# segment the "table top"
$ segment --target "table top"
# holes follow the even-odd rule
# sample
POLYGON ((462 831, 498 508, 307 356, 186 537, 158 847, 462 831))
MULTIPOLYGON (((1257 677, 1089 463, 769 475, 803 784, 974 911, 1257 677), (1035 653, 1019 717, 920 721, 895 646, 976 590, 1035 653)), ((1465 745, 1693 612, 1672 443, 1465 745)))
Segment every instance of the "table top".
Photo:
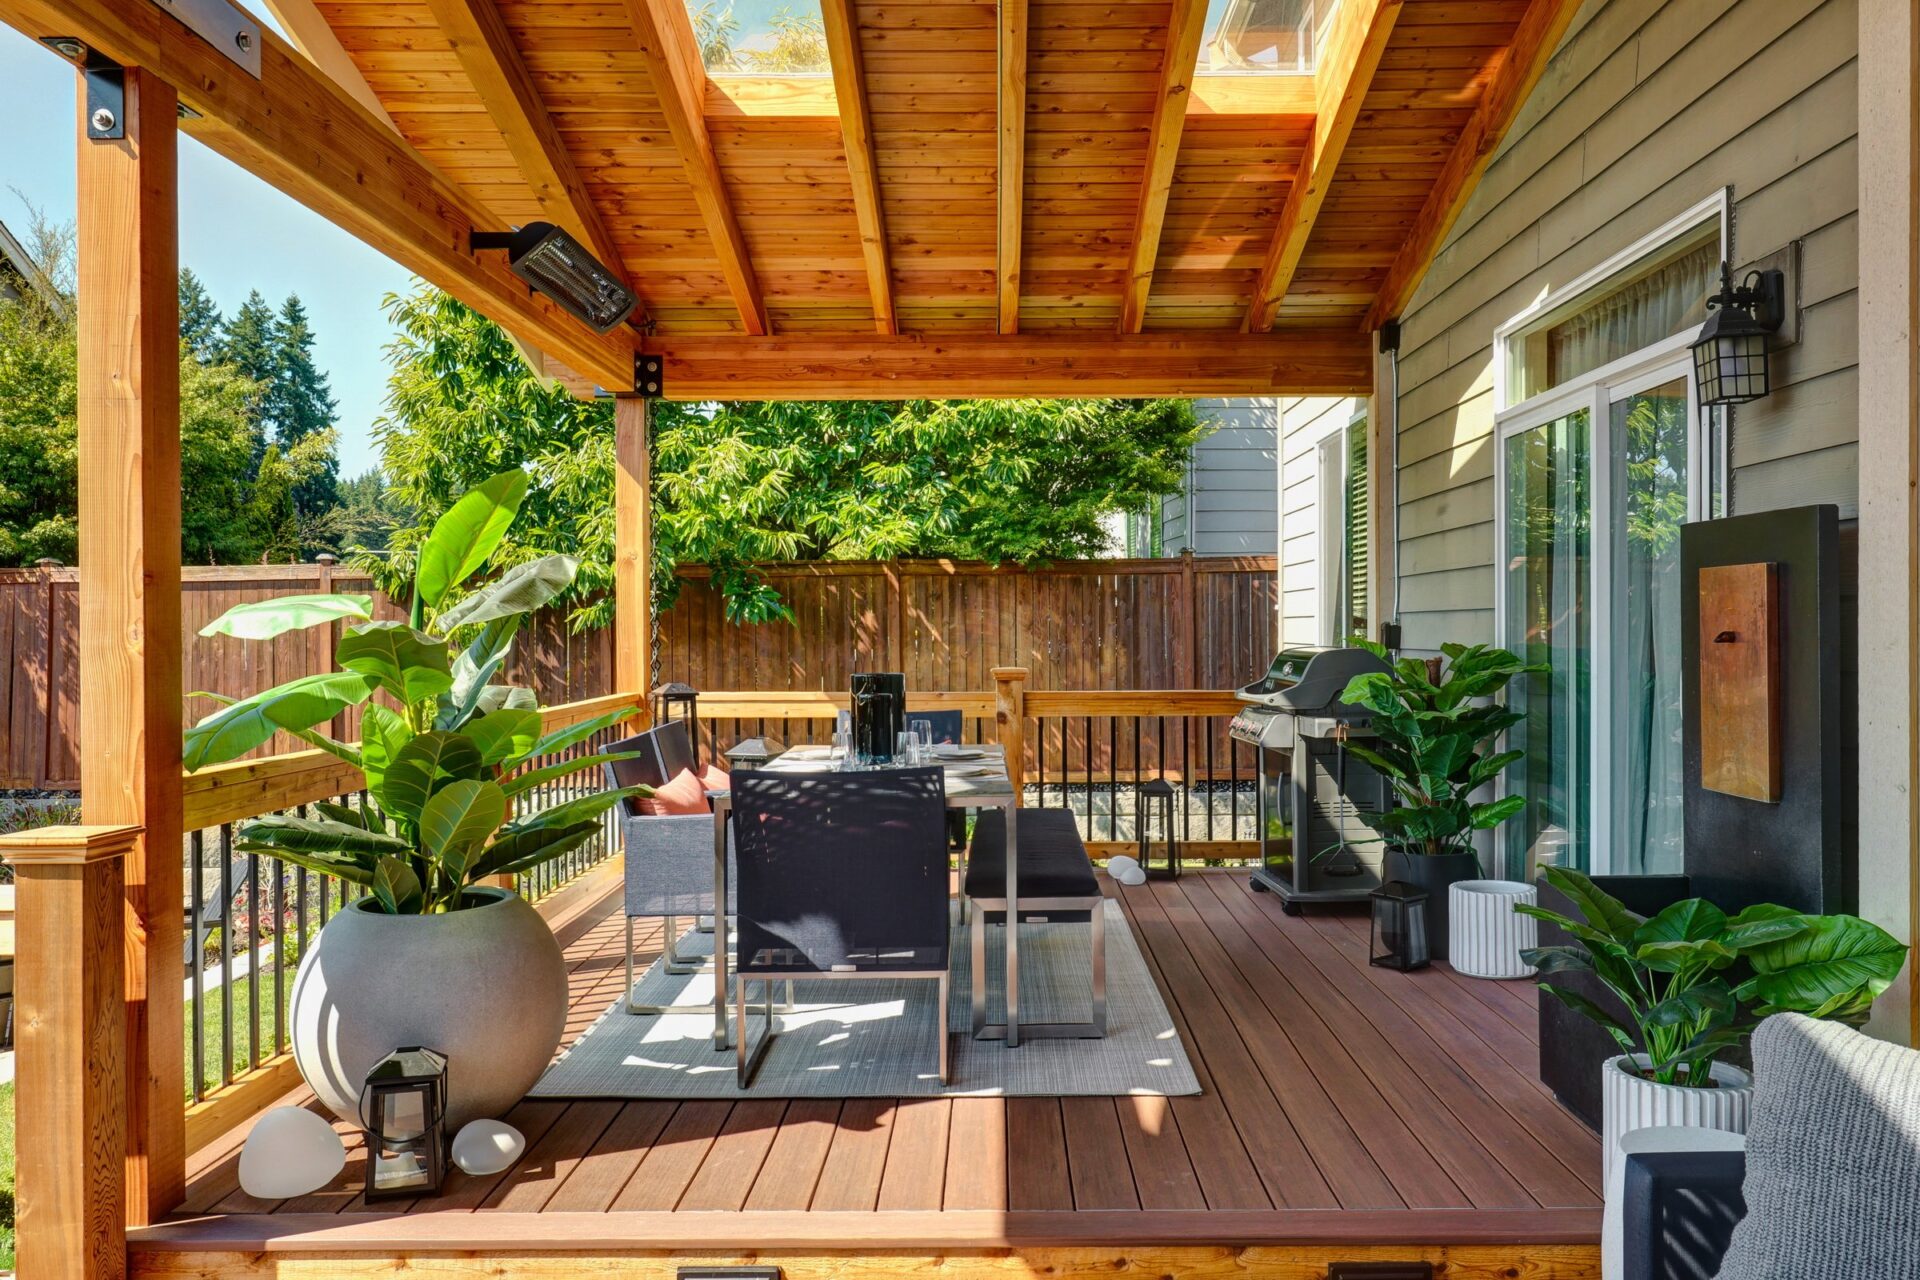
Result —
MULTIPOLYGON (((979 756, 962 759, 937 759, 944 769, 946 803, 949 808, 1004 807, 1013 803, 1013 789, 1007 771, 1004 749, 996 744, 968 744, 963 750, 981 752, 979 756)), ((791 748, 762 767, 772 772, 812 773, 829 760, 830 747, 814 745, 791 748)))

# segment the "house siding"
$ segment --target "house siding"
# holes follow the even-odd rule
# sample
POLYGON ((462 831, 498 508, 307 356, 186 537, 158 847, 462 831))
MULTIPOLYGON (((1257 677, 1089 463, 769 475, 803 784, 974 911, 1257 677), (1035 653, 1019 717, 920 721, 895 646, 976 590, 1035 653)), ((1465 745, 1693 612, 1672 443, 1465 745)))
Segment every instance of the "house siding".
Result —
POLYGON ((1197 555, 1274 555, 1278 544, 1279 519, 1276 498, 1279 400, 1261 398, 1196 400, 1195 413, 1211 428, 1193 447, 1187 484, 1190 492, 1168 497, 1161 506, 1162 553, 1172 556, 1190 548, 1197 555))
POLYGON ((1586 272, 1723 187, 1731 193, 1731 261, 1748 264, 1798 241, 1799 341, 1774 355, 1772 396, 1732 411, 1730 510, 1744 512, 1821 502, 1838 503, 1844 522, 1857 517, 1858 370, 1857 14, 1854 0, 1590 0, 1551 62, 1402 318, 1397 422, 1399 614, 1408 648, 1431 650, 1446 640, 1493 639, 1494 329, 1547 293, 1586 272))

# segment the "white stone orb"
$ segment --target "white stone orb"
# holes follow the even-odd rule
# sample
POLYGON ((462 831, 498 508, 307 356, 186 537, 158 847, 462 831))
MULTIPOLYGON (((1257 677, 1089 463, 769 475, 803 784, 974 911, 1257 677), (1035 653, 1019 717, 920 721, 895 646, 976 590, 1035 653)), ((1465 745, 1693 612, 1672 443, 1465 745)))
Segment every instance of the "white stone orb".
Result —
POLYGON ((305 1195, 327 1186, 344 1168, 346 1149, 328 1120, 304 1108, 281 1106, 262 1114, 245 1141, 239 1163, 239 1184, 248 1195, 263 1200, 282 1200, 305 1195))
POLYGON ((1122 885, 1135 886, 1146 883, 1147 877, 1146 873, 1137 860, 1129 855, 1116 855, 1108 860, 1107 869, 1110 877, 1122 885))
POLYGON ((511 1166, 525 1150, 525 1139, 519 1131, 501 1121, 490 1119, 481 1119, 469 1123, 459 1130, 452 1143, 452 1159, 460 1169, 471 1175, 483 1176, 500 1172, 511 1166))

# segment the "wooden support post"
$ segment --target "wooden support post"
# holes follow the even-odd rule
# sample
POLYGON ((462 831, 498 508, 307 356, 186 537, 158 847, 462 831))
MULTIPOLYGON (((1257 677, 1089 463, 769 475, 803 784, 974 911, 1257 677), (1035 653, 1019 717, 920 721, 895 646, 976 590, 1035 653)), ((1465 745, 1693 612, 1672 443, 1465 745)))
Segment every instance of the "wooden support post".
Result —
POLYGON ((87 137, 88 97, 83 80, 78 95, 78 443, 81 780, 87 816, 93 823, 144 828, 125 856, 124 875, 130 929, 125 942, 127 1131, 125 1188, 129 1223, 146 1223, 177 1207, 184 1195, 182 740, 176 98, 173 87, 142 69, 124 71, 123 138, 95 141, 87 137))
POLYGON ((645 694, 651 691, 654 636, 651 602, 652 548, 647 400, 639 397, 620 397, 615 400, 616 446, 615 495, 615 682, 617 691, 645 694))
MULTIPOLYGON (((117 1280, 126 1273, 126 1230, 128 1034, 122 964, 129 926, 122 865, 139 846, 141 831, 137 826, 46 827, 0 838, 0 853, 15 871, 17 950, 15 981, 17 1220, 17 1263, 20 1274, 40 1280, 117 1280)), ((176 965, 172 986, 181 988, 176 965)))
POLYGON ((1015 807, 1021 807, 1024 782, 1025 723, 1024 686, 1031 672, 1025 667, 994 667, 991 672, 996 686, 995 715, 998 739, 1004 750, 1008 774, 1013 790, 1015 807))

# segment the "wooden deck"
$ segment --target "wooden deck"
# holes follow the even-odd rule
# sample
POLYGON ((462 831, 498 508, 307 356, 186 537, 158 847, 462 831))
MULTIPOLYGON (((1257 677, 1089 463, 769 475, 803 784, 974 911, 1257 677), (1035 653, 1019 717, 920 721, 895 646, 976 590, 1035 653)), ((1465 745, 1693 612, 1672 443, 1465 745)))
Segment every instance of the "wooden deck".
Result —
MULTIPOLYGON (((1242 874, 1218 871, 1111 893, 1121 900, 1182 1032, 1205 1092, 1193 1098, 1143 1098, 524 1102, 509 1118, 529 1139, 525 1157, 498 1177, 453 1176, 443 1197, 373 1214, 356 1194, 364 1166, 355 1148, 335 1187, 291 1202, 255 1202, 236 1186, 238 1133, 202 1153, 179 1218, 135 1233, 135 1274, 270 1274, 301 1253, 334 1257, 341 1267, 412 1255, 516 1258, 516 1274, 537 1274, 541 1256, 581 1272, 593 1258, 666 1261, 761 1256, 797 1275, 836 1249, 940 1261, 945 1276, 970 1259, 986 1274, 1006 1266, 1112 1269, 1112 1251, 1171 1273, 1201 1272, 1203 1258, 1244 1269, 1253 1250, 1303 1266, 1330 1258, 1433 1258, 1447 1275, 1597 1276, 1599 1143, 1536 1082, 1534 990, 1526 984, 1468 981, 1442 967, 1406 976, 1368 967, 1364 915, 1320 913, 1289 919, 1242 874)), ((621 924, 611 886, 587 895, 557 924, 572 965, 571 1035, 591 1023, 620 992, 621 924)))

